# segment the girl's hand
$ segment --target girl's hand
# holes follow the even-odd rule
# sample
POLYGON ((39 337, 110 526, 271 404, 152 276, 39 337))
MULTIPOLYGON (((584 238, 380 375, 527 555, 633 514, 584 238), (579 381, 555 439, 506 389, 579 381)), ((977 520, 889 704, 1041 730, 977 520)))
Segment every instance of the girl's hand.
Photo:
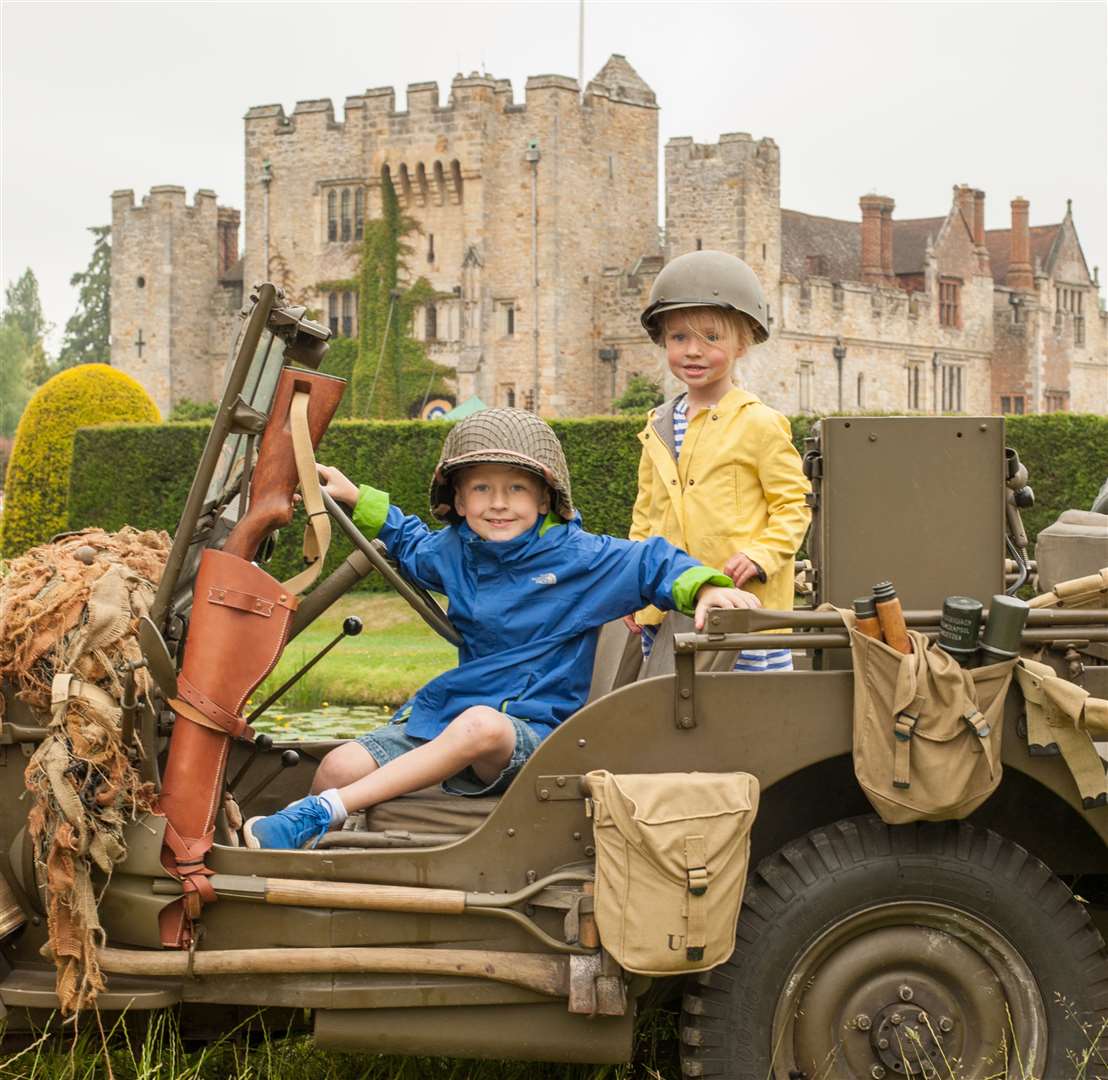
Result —
POLYGON ((753 577, 764 583, 766 579, 765 571, 743 552, 738 552, 728 560, 722 568, 723 573, 731 577, 735 587, 739 588, 753 577))
POLYGON ((642 631, 642 626, 636 622, 633 614, 623 616, 623 621, 629 631, 637 635, 641 635, 642 631))
POLYGON ((707 611, 712 608, 751 609, 761 607, 761 601, 751 593, 738 589, 705 584, 697 593, 694 620, 695 629, 699 631, 703 629, 707 611))
POLYGON ((351 508, 357 503, 359 492, 357 486, 351 481, 337 468, 317 463, 317 469, 322 489, 338 502, 351 508))

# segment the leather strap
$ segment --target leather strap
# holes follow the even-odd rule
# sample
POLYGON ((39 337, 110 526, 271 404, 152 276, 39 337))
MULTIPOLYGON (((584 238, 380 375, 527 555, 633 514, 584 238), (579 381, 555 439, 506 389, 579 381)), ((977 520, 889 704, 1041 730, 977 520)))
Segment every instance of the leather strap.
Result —
POLYGON ((230 713, 198 689, 183 673, 179 673, 177 679, 179 697, 169 702, 170 706, 196 720, 192 711, 178 708, 181 703, 191 706, 209 722, 203 725, 228 734, 237 739, 248 733, 252 737, 252 732, 248 727, 244 717, 230 713))
POLYGON ((693 835, 685 837, 685 854, 688 888, 688 914, 686 934, 686 959, 696 962, 703 959, 707 932, 707 896, 709 877, 707 866, 705 839, 703 835, 693 835))
POLYGON ((911 776, 910 747, 914 729, 919 720, 924 699, 917 695, 910 706, 897 715, 894 721, 894 766, 893 787, 904 789, 910 786, 911 776))
POLYGON ((225 606, 267 618, 271 617, 275 606, 274 602, 242 591, 216 586, 212 586, 209 590, 207 599, 209 603, 225 606))
POLYGON ((214 838, 214 829, 201 838, 183 838, 167 820, 164 842, 173 854, 175 865, 174 870, 182 881, 184 909, 190 920, 199 917, 203 904, 214 902, 218 897, 209 879, 214 872, 205 865, 206 854, 211 849, 214 838))
POLYGON ((306 569, 284 582, 284 587, 294 594, 300 594, 314 583, 322 570, 323 562, 331 541, 331 525, 329 516, 324 508, 308 422, 308 408, 310 396, 307 391, 298 390, 293 394, 290 410, 290 427, 295 461, 308 522, 305 532, 303 548, 306 569))
POLYGON ((988 738, 991 728, 984 716, 975 706, 970 706, 963 715, 963 719, 978 737, 978 748, 985 755, 990 771, 990 778, 995 777, 997 764, 993 747, 988 738))

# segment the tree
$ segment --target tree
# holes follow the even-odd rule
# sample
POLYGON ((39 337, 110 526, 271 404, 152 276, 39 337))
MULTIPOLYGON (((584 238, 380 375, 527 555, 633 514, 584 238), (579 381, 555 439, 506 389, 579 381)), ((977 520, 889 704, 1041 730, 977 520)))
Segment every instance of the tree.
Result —
POLYGON ((46 320, 40 300, 38 283, 33 271, 28 267, 20 278, 6 287, 4 312, 2 319, 4 325, 14 325, 19 329, 29 347, 41 342, 50 328, 46 320))
MULTIPOLYGON (((10 437, 14 434, 20 417, 31 392, 28 377, 30 354, 25 338, 14 322, 10 323, 0 323, 0 438, 10 437)), ((0 474, 0 487, 3 478, 0 474)))
POLYGON ((56 369, 65 369, 81 363, 108 362, 110 355, 110 281, 111 259, 110 226, 89 227, 94 239, 92 255, 85 271, 74 273, 70 279, 70 285, 79 288, 78 308, 67 322, 61 349, 57 359, 56 369))
POLYGON ((613 403, 613 408, 624 414, 639 414, 644 413, 662 403, 664 395, 659 385, 645 376, 634 374, 629 380, 624 392, 613 403))
POLYGON ((439 296, 424 277, 407 286, 400 284, 407 276, 407 261, 412 250, 403 238, 419 228, 416 222, 401 213, 392 183, 385 177, 382 182, 382 218, 366 222, 358 271, 354 279, 318 284, 319 291, 356 289, 358 293, 359 319, 357 346, 350 372, 350 415, 357 418, 407 418, 423 399, 448 393, 449 369, 428 359, 425 346, 410 335, 415 310, 439 296))

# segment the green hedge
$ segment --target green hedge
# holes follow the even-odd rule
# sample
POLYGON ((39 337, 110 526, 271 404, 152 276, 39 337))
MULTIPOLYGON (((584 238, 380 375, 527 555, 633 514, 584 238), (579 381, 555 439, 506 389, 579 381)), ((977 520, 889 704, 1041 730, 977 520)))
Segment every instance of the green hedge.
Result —
MULTIPOLYGON (((173 531, 208 429, 204 422, 156 426, 122 426, 80 430, 76 437, 70 489, 69 528, 96 524, 112 530, 126 524, 173 531)), ((1008 440, 1027 465, 1038 502, 1024 517, 1031 537, 1069 507, 1088 508, 1108 472, 1108 416, 1054 414, 1008 418, 1008 440)), ((394 502, 404 510, 428 518, 428 485, 448 425, 440 422, 339 420, 333 423, 319 450, 319 461, 338 466, 357 482, 370 483, 389 491, 394 502)), ((553 422, 569 461, 575 501, 589 530, 622 536, 627 533, 636 488, 639 418, 616 417, 553 422)), ((302 520, 298 519, 282 535, 269 569, 278 577, 290 576, 298 566, 302 520)), ((794 438, 799 448, 813 421, 811 417, 792 418, 794 438)), ((350 545, 337 534, 327 565, 346 557, 350 545)))

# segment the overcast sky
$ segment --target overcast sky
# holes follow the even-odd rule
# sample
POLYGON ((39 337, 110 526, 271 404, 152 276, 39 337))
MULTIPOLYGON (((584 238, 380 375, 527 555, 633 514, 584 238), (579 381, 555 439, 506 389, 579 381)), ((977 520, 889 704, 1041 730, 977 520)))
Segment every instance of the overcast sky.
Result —
MULTIPOLYGON (((1030 198, 1032 225, 1060 221, 1069 196, 1087 260, 1108 276, 1108 74, 1105 3, 782 3, 587 2, 585 17, 585 72, 590 78, 613 52, 623 53, 658 95, 662 141, 679 134, 710 142, 729 130, 773 137, 781 148, 782 204, 806 212, 857 220, 859 195, 873 191, 894 197, 896 218, 945 214, 954 184, 965 182, 986 190, 987 228, 1007 227, 1012 197, 1030 198)), ((221 203, 241 207, 243 198, 243 114, 252 105, 331 97, 340 116, 345 95, 394 84, 403 109, 403 88, 410 82, 438 80, 444 100, 454 73, 479 70, 512 80, 518 102, 528 74, 577 74, 578 2, 556 3, 58 3, 1 1, 0 282, 7 284, 30 265, 39 279, 54 346, 77 301, 68 276, 85 267, 91 250, 87 227, 110 222, 110 191, 169 183, 216 189, 221 203)))

